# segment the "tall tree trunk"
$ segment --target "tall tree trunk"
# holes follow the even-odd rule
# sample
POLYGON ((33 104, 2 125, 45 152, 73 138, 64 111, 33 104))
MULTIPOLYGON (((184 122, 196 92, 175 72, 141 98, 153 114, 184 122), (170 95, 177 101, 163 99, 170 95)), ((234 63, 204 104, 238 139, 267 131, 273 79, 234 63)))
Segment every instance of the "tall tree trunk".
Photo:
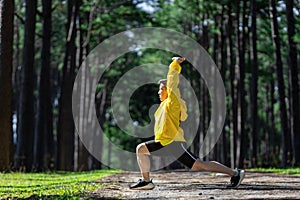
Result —
POLYGON ((38 92, 37 109, 37 113, 35 134, 34 155, 34 165, 36 170, 40 171, 44 168, 45 169, 49 169, 51 160, 53 157, 53 136, 52 105, 50 77, 50 58, 51 36, 51 25, 52 27, 51 18, 51 10, 52 0, 42 0, 43 12, 43 35, 42 39, 41 62, 41 67, 38 92))
MULTIPOLYGON (((82 85, 78 87, 81 87, 80 106, 83 110, 79 114, 81 123, 79 127, 79 134, 88 128, 86 126, 92 126, 90 122, 87 119, 90 113, 90 102, 93 97, 90 93, 92 85, 93 84, 91 80, 87 79, 89 76, 91 67, 86 66, 82 72, 81 81, 82 85)), ((84 17, 79 17, 78 36, 80 45, 79 50, 79 63, 81 64, 84 59, 86 59, 89 52, 89 44, 92 26, 94 10, 96 9, 94 5, 93 8, 88 12, 84 13, 84 17), (86 39, 84 42, 84 32, 81 26, 84 23, 88 24, 88 30, 86 33, 86 39)), ((88 148, 91 149, 91 144, 84 144, 78 135, 78 170, 84 171, 89 170, 89 157, 90 159, 89 153, 85 145, 89 145, 88 148)), ((88 64, 88 62, 85 63, 88 64)))
POLYGON ((241 55, 241 40, 240 21, 240 0, 236 0, 236 47, 236 63, 235 67, 236 81, 236 107, 236 125, 237 129, 236 140, 236 155, 235 166, 238 166, 239 164, 240 157, 241 139, 241 130, 240 123, 241 119, 240 110, 240 75, 241 55))
MULTIPOLYGON (((90 124, 87 119, 88 114, 89 110, 89 101, 92 97, 89 91, 90 91, 91 84, 91 80, 88 80, 88 74, 89 74, 88 70, 90 70, 90 67, 85 67, 82 72, 81 81, 81 85, 77 87, 81 87, 80 92, 81 90, 80 101, 80 113, 78 114, 80 123, 79 126, 79 134, 84 133, 84 132, 90 124)), ((84 144, 80 138, 78 136, 78 170, 83 171, 81 170, 85 171, 88 170, 88 162, 89 154, 85 146, 90 144, 84 144)), ((84 53, 86 57, 86 52, 84 53)), ((86 48, 84 48, 85 50, 86 51, 86 48)))
POLYGON ((68 12, 67 33, 67 37, 65 57, 63 71, 62 79, 60 100, 59 111, 58 134, 58 157, 59 155, 58 164, 58 168, 62 170, 74 170, 74 142, 75 138, 74 131, 74 125, 72 113, 72 89, 75 77, 76 59, 76 48, 75 44, 76 30, 76 21, 78 9, 78 0, 68 0, 68 12))
MULTIPOLYGON (((219 36, 217 32, 216 31, 213 35, 213 57, 214 61, 217 65, 217 66, 219 70, 221 66, 220 61, 220 45, 219 36)), ((223 142, 221 141, 219 139, 217 144, 209 144, 209 148, 213 150, 211 152, 209 155, 209 159, 212 160, 219 160, 219 156, 218 151, 219 153, 220 142, 223 142), (211 145, 212 145, 216 145, 214 147, 212 149, 211 145)), ((214 16, 215 27, 213 28, 218 29, 219 29, 220 23, 219 16, 220 15, 216 14, 214 16)), ((214 101, 215 105, 212 105, 217 108, 218 106, 216 103, 216 101, 214 101)), ((216 91, 215 89, 214 92, 214 96, 217 96, 216 91)), ((218 123, 217 122, 216 118, 215 121, 212 123, 214 124, 218 123)), ((215 134, 214 137, 216 137, 215 134)), ((216 73, 218 72, 213 72, 216 73)), ((214 73, 213 75, 215 75, 214 73)))
POLYGON ((266 117, 266 130, 264 134, 265 134, 264 139, 265 147, 264 145, 265 151, 265 152, 263 155, 263 161, 262 166, 265 167, 271 166, 271 162, 270 145, 271 147, 270 138, 271 133, 270 120, 271 113, 270 98, 270 86, 271 85, 267 84, 265 89, 266 91, 266 96, 265 94, 266 105, 264 106, 266 117))
POLYGON ((240 101, 240 150, 239 165, 238 163, 239 168, 244 166, 244 162, 246 155, 246 139, 247 135, 245 132, 246 109, 246 101, 245 96, 246 98, 245 83, 245 69, 246 61, 245 63, 246 47, 246 39, 247 37, 246 28, 248 24, 248 17, 246 12, 247 10, 247 1, 243 1, 242 23, 241 53, 240 56, 240 87, 239 89, 240 101))
POLYGON ((26 0, 25 26, 24 37, 24 44, 22 62, 20 90, 19 106, 18 113, 19 111, 18 124, 18 139, 17 144, 15 166, 16 168, 25 167, 26 171, 30 171, 32 167, 33 159, 34 121, 34 93, 33 95, 34 87, 34 44, 35 38, 36 16, 37 0, 26 0))
POLYGON ((231 98, 230 121, 230 164, 233 169, 236 165, 235 166, 236 156, 236 151, 237 121, 237 91, 236 93, 237 84, 235 72, 234 61, 234 54, 233 47, 234 45, 232 37, 234 28, 233 26, 232 15, 231 16, 232 10, 232 6, 233 5, 229 4, 228 11, 228 23, 227 25, 228 45, 227 47, 229 48, 227 52, 228 54, 230 70, 230 94, 231 98))
POLYGON ((257 11, 256 0, 251 0, 251 31, 252 35, 251 42, 251 49, 250 53, 251 59, 251 90, 250 94, 251 104, 251 124, 250 155, 250 159, 251 157, 250 163, 251 167, 256 167, 257 163, 257 138, 258 140, 257 131, 258 133, 257 126, 257 120, 258 122, 257 115, 257 96, 258 90, 257 92, 258 71, 257 46, 256 41, 257 41, 256 22, 256 13, 257 11))
MULTIPOLYGON (((222 7, 220 31, 221 32, 220 39, 221 46, 220 47, 221 52, 220 53, 221 72, 221 76, 223 80, 226 80, 227 61, 227 57, 226 40, 227 35, 226 34, 226 28, 225 9, 225 5, 222 5, 222 7)), ((225 126, 223 128, 222 134, 220 140, 221 138, 220 153, 220 162, 227 164, 228 164, 227 155, 226 135, 225 126)))
MULTIPOLYGON (((200 137, 202 133, 202 126, 199 122, 197 132, 193 142, 193 152, 197 155, 199 155, 200 146, 202 142, 201 143, 200 137)), ((201 93, 200 89, 201 85, 200 80, 194 79, 196 80, 192 80, 191 83, 192 88, 195 88, 198 101, 198 105, 200 108, 202 101, 202 99, 200 93, 201 93)), ((198 42, 203 45, 202 43, 203 33, 200 32, 200 30, 197 34, 197 42, 198 42)), ((196 14, 197 16, 201 16, 201 11, 199 3, 199 1, 197 1, 197 9, 196 14)), ((194 23, 198 25, 199 27, 200 28, 203 24, 203 20, 200 20, 196 19, 194 23)), ((195 73, 194 69, 193 69, 189 71, 190 75, 193 73, 195 73)), ((202 117, 201 114, 200 117, 202 117)))
POLYGON ((290 105, 291 117, 290 115, 291 123, 292 142, 293 156, 293 165, 300 165, 300 116, 299 118, 300 112, 299 93, 298 66, 296 42, 295 43, 294 37, 296 33, 295 28, 295 21, 293 12, 294 4, 294 0, 286 0, 286 15, 288 26, 288 33, 289 49, 288 53, 289 73, 289 80, 291 96, 290 101, 290 105))
POLYGON ((282 154, 281 163, 282 167, 286 167, 287 166, 287 162, 288 144, 289 143, 288 138, 288 131, 289 133, 288 126, 287 111, 285 101, 286 96, 285 95, 285 88, 283 76, 283 66, 281 58, 280 36, 279 35, 277 17, 276 5, 276 1, 274 0, 269 0, 269 4, 270 8, 269 9, 270 19, 272 31, 272 37, 275 55, 274 54, 276 61, 276 71, 278 83, 279 96, 280 106, 280 118, 281 122, 282 142, 282 154))
MULTIPOLYGON (((107 97, 108 79, 105 79, 103 83, 104 84, 103 88, 96 98, 96 110, 99 111, 99 122, 101 127, 103 127, 104 122, 106 121, 105 117, 107 106, 107 97)), ((98 147, 100 149, 99 156, 100 160, 101 160, 103 155, 101 150, 103 149, 103 145, 104 145, 103 141, 103 137, 105 137, 103 133, 102 132, 99 136, 99 143, 102 146, 98 147)), ((93 159, 93 164, 96 168, 98 166, 101 170, 102 166, 101 162, 94 160, 93 159)), ((94 145, 96 144, 93 144, 93 148, 98 148, 94 145)), ((98 142, 94 142, 97 143, 98 143, 98 142)))
MULTIPOLYGON (((275 103, 274 96, 274 80, 275 79, 271 78, 270 83, 266 88, 266 97, 267 107, 266 111, 267 119, 267 127, 266 134, 265 138, 266 150, 265 158, 264 158, 266 166, 264 167, 269 167, 274 165, 275 155, 275 149, 274 147, 276 146, 274 138, 275 132, 274 126, 275 128, 274 119, 274 101, 275 103)), ((272 66, 272 71, 271 69, 270 74, 274 75, 274 70, 272 66)))
MULTIPOLYGON (((14 45, 13 54, 14 52, 13 59, 13 80, 13 111, 16 115, 16 118, 18 113, 17 111, 18 107, 18 102, 20 82, 20 62, 21 58, 20 56, 21 52, 20 47, 20 26, 22 25, 21 23, 22 21, 17 18, 15 18, 14 23, 14 28, 15 26, 14 33, 14 45)), ((15 8, 16 10, 18 6, 15 3, 15 8)), ((14 132, 17 130, 13 130, 14 132)))
POLYGON ((237 126, 238 130, 237 139, 237 161, 236 165, 243 168, 245 156, 245 141, 246 137, 245 133, 245 129, 244 125, 246 113, 245 106, 245 82, 244 84, 245 78, 245 43, 246 45, 245 38, 246 15, 245 9, 246 11, 246 1, 243 1, 243 10, 242 14, 243 18, 242 23, 242 34, 239 29, 240 27, 240 19, 239 21, 240 13, 240 2, 241 1, 237 0, 237 14, 236 18, 237 30, 237 60, 236 65, 237 69, 236 69, 238 85, 238 92, 237 90, 238 96, 237 119, 237 126))
MULTIPOLYGON (((200 89, 201 95, 200 93, 201 102, 200 100, 201 105, 199 106, 200 110, 200 120, 199 125, 201 128, 201 134, 199 139, 202 143, 204 139, 205 138, 207 129, 208 129, 209 120, 209 109, 208 111, 209 103, 209 97, 208 90, 204 81, 202 80, 200 80, 200 89)), ((202 27, 203 31, 202 40, 202 45, 207 52, 210 46, 209 41, 209 27, 207 21, 209 17, 208 18, 208 13, 204 13, 202 17, 202 22, 203 20, 202 27)), ((208 156, 207 156, 203 159, 208 159, 208 156)), ((204 152, 199 152, 199 155, 203 153, 204 152)), ((205 70, 208 70, 206 67, 205 70)))
MULTIPOLYGON (((15 17, 15 23, 14 28, 15 26, 14 37, 15 35, 14 40, 15 43, 13 49, 14 54, 13 61, 13 67, 14 65, 13 72, 13 111, 14 115, 13 116, 16 122, 18 121, 15 119, 19 119, 19 114, 20 114, 18 110, 19 108, 21 79, 22 51, 21 43, 25 41, 21 39, 23 39, 21 35, 22 34, 23 34, 25 19, 19 17, 15 17)), ((21 4, 20 6, 20 0, 14 1, 15 3, 15 13, 20 10, 23 5, 21 4)), ((16 136, 18 132, 18 127, 17 125, 13 131, 14 137, 14 141, 12 142, 16 143, 16 136)), ((12 156, 16 156, 15 148, 12 156)))
MULTIPOLYGON (((274 143, 275 145, 275 120, 274 109, 274 105, 276 101, 274 96, 275 86, 274 80, 275 79, 271 78, 270 85, 270 120, 270 144, 274 144, 270 146, 270 155, 271 161, 274 161, 275 159, 276 154, 275 149, 276 149, 274 143)), ((273 65, 272 67, 271 72, 271 74, 275 74, 275 70, 273 65)))
POLYGON ((44 55, 49 58, 44 60, 45 63, 42 63, 42 65, 47 66, 46 71, 48 67, 48 71, 45 74, 45 90, 51 91, 50 92, 50 93, 46 95, 45 100, 46 104, 45 102, 46 107, 45 114, 46 121, 44 129, 45 133, 44 142, 45 146, 44 147, 44 164, 45 168, 50 169, 53 167, 54 161, 53 163, 54 157, 54 150, 53 146, 54 146, 53 123, 53 108, 52 101, 53 103, 52 94, 51 75, 51 63, 50 59, 51 51, 51 44, 52 22, 52 0, 43 0, 43 9, 45 8, 45 10, 43 10, 44 15, 45 23, 44 21, 46 27, 45 28, 43 36, 45 37, 46 34, 45 42, 43 42, 45 47, 45 51, 44 55))
MULTIPOLYGON (((200 137, 202 130, 201 132, 201 128, 200 124, 202 123, 199 123, 197 132, 195 138, 194 136, 193 147, 193 151, 197 156, 199 153, 201 143, 200 138, 200 137)), ((191 83, 192 88, 199 88, 200 86, 199 81, 195 80, 192 80, 191 83)), ((199 105, 200 107, 201 103, 200 101, 202 100, 200 97, 200 92, 196 92, 197 99, 199 100, 199 105)), ((195 70, 191 70, 191 73, 195 72, 193 71, 195 70)))
POLYGON ((0 171, 9 170, 12 164, 13 141, 12 140, 13 136, 12 127, 12 72, 13 42, 13 27, 14 1, 10 0, 11 1, 0 0, 0 103, 1 107, 0 112, 0 133, 1 137, 0 144, 0 171))

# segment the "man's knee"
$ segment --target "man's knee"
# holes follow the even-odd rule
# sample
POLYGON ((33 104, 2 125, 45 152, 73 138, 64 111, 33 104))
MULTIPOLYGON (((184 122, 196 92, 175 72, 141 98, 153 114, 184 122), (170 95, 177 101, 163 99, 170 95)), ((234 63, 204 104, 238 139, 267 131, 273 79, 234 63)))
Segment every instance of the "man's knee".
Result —
POLYGON ((192 167, 193 170, 205 170, 205 166, 204 162, 199 159, 195 160, 195 161, 192 167))
POLYGON ((143 143, 139 144, 136 148, 136 153, 139 154, 145 154, 149 155, 150 154, 148 149, 146 145, 144 144, 146 143, 143 143))

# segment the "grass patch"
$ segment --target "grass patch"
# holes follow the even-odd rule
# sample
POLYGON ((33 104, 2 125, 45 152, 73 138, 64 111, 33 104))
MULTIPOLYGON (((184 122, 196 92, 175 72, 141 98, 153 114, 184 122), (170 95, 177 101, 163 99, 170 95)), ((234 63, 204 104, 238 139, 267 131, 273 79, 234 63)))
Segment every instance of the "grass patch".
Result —
POLYGON ((31 197, 35 199, 53 198, 56 199, 74 199, 83 198, 90 192, 96 191, 102 184, 93 182, 105 176, 120 173, 120 171, 112 170, 94 170, 96 171, 84 172, 62 172, 62 171, 46 173, 23 173, 19 172, 5 173, 0 173, 0 199, 7 198, 27 198, 31 197))
POLYGON ((270 173, 287 174, 300 175, 300 168, 254 168, 250 169, 247 169, 247 171, 256 171, 270 173))

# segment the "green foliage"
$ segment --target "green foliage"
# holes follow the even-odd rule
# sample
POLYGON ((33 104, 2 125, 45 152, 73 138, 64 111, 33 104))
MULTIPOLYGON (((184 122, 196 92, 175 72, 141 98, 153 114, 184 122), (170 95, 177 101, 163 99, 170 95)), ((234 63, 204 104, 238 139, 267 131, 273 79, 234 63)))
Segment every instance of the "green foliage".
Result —
POLYGON ((300 168, 254 168, 250 169, 247 169, 247 171, 256 171, 263 172, 272 173, 285 174, 289 174, 300 175, 300 168))
POLYGON ((80 8, 81 16, 84 20, 84 23, 81 24, 81 29, 86 32, 88 32, 89 23, 92 21, 91 37, 89 45, 92 48, 99 44, 103 40, 113 35, 131 28, 139 27, 143 25, 147 20, 148 14, 139 9, 137 9, 135 4, 131 1, 120 2, 116 0, 110 1, 96 0, 92 2, 90 1, 84 1, 80 8), (90 15, 91 10, 94 10, 94 14, 92 19, 85 19, 86 17, 90 15))
POLYGON ((65 172, 61 171, 45 173, 24 173, 18 172, 4 173, 0 173, 0 198, 27 198, 42 199, 46 198, 65 199, 82 198, 86 197, 89 192, 96 191, 100 186, 101 188, 101 183, 95 181, 105 176, 111 175, 120 172, 113 170, 96 170, 98 171, 82 172, 65 172))
MULTIPOLYGON (((203 42, 203 26, 208 27, 208 51, 212 54, 220 50, 213 46, 215 37, 220 37, 221 33, 220 27, 225 25, 230 14, 233 18, 234 28, 236 28, 236 8, 235 1, 223 0, 213 1, 197 0, 193 1, 187 0, 170 0, 166 1, 154 0, 137 1, 101 0, 83 0, 80 6, 79 16, 76 21, 76 31, 81 31, 82 41, 77 37, 76 44, 78 52, 88 38, 87 53, 104 40, 118 33, 137 27, 161 27, 176 30, 188 35, 199 42, 203 42), (151 6, 154 11, 146 11, 140 4, 151 6), (220 21, 222 12, 224 11, 224 20, 220 21), (228 12, 231 5, 231 13, 228 12)), ((258 9, 257 18, 257 40, 259 76, 258 81, 258 98, 259 136, 258 141, 262 140, 265 132, 272 125, 267 121, 266 110, 269 103, 266 97, 266 87, 269 86, 271 80, 275 80, 275 90, 274 95, 277 102, 273 102, 275 118, 274 128, 275 146, 280 148, 280 125, 277 78, 273 69, 275 63, 268 7, 268 1, 258 0, 257 5, 258 9)), ((148 63, 160 63, 167 66, 173 54, 169 52, 155 49, 143 49, 128 53, 115 60, 104 74, 97 86, 97 93, 106 88, 107 96, 105 106, 106 118, 102 119, 105 133, 114 143, 127 150, 134 152, 135 146, 143 140, 128 135, 118 128, 113 118, 110 105, 113 88, 120 78, 128 71, 137 66, 148 63)), ((51 57, 53 94, 53 101, 59 98, 61 75, 64 63, 67 33, 66 27, 67 21, 67 1, 53 0, 51 51, 51 57)), ((150 123, 149 108, 154 104, 160 103, 157 97, 157 86, 153 84, 138 88, 132 96, 129 103, 129 111, 132 119, 142 126, 150 123)), ((288 51, 287 30, 287 23, 282 0, 279 0, 281 12, 278 13, 284 70, 285 85, 288 86, 288 72, 287 55, 288 51)), ((16 0, 15 9, 15 20, 18 24, 18 41, 16 33, 14 40, 14 53, 16 49, 22 50, 24 35, 23 17, 25 12, 25 5, 23 0, 16 0)), ((250 105, 250 81, 251 77, 250 38, 246 38, 247 48, 245 54, 245 66, 246 72, 245 77, 247 105, 250 105)), ((186 62, 183 66, 182 73, 189 81, 194 83, 197 95, 201 93, 199 85, 201 81, 200 75, 186 62)), ((41 40, 42 16, 37 16, 36 42, 35 59, 38 73, 41 56, 40 52, 41 40)), ((300 26, 299 7, 295 13, 296 27, 296 33, 294 37, 297 43, 297 48, 300 49, 300 26)), ((227 94, 227 101, 230 102, 230 89, 229 66, 226 66, 227 70, 224 80, 227 94)), ((250 31, 251 23, 249 1, 246 10, 248 23, 245 31, 250 31)), ((230 123, 232 119, 228 117, 226 121, 226 131, 230 131, 230 123)), ((53 115, 57 119, 59 112, 55 106, 53 115)), ((249 107, 246 122, 251 122, 249 107)), ((19 52, 18 58, 13 61, 19 60, 18 66, 21 62, 21 52, 19 52)), ((232 33, 233 42, 237 41, 236 33, 232 33)), ((234 60, 236 60, 236 44, 234 44, 234 60)), ((246 130, 250 130, 250 123, 245 123, 246 130)), ((227 106, 228 114, 232 108, 229 102, 227 106)), ((37 10, 41 11, 41 3, 39 2, 37 10)), ((229 46, 227 40, 224 46, 229 46)))

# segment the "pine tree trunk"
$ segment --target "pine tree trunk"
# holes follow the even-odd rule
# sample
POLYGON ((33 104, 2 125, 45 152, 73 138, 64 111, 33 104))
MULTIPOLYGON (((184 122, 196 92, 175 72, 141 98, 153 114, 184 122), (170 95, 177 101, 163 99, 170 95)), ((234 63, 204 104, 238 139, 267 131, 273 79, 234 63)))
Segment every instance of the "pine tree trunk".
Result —
MULTIPOLYGON (((85 129, 86 131, 88 126, 92 125, 88 122, 89 108, 89 100, 94 97, 92 97, 89 91, 90 91, 91 83, 92 85, 91 80, 88 80, 88 74, 91 72, 86 72, 91 69, 89 68, 91 67, 85 67, 82 72, 81 81, 81 85, 79 85, 81 93, 80 98, 80 108, 82 109, 79 114, 80 118, 79 134, 84 133, 85 129)), ((88 170, 88 160, 89 154, 85 146, 83 142, 79 138, 78 143, 78 168, 80 171, 85 170, 83 171, 88 170)), ((84 48, 84 52, 83 55, 86 55, 86 48, 84 48)), ((85 144, 86 145, 91 145, 89 144, 85 144)))
MULTIPOLYGON (((13 111, 14 115, 13 116, 15 119, 19 119, 19 113, 18 109, 19 101, 20 88, 21 76, 21 66, 22 60, 21 62, 22 56, 21 58, 22 53, 21 46, 22 41, 21 40, 21 29, 24 25, 24 21, 19 19, 20 18, 15 17, 14 24, 15 29, 14 32, 14 46, 13 50, 14 54, 13 65, 13 111)), ((15 1, 15 10, 19 9, 20 5, 18 5, 19 1, 15 1)), ((13 130, 13 134, 17 134, 18 130, 18 126, 16 126, 13 130)), ((13 155, 14 157, 15 155, 15 148, 14 150, 13 155)))
MULTIPOLYGON (((15 18, 14 23, 14 28, 15 26, 14 33, 14 45, 13 54, 14 52, 13 59, 14 57, 13 62, 13 112, 16 113, 16 117, 19 118, 17 117, 18 111, 17 113, 18 108, 18 104, 19 98, 18 100, 19 95, 20 79, 20 59, 21 61, 20 54, 21 53, 20 46, 20 27, 21 23, 19 19, 17 18, 15 18)), ((15 3, 15 8, 16 10, 18 6, 15 3)), ((16 130, 15 130, 13 131, 18 131, 16 130)))
MULTIPOLYGON (((193 152, 197 155, 199 155, 199 152, 201 143, 200 141, 201 129, 200 122, 198 128, 196 135, 195 134, 194 140, 192 146, 193 144, 193 152)), ((198 88, 200 87, 199 82, 195 81, 197 80, 192 80, 191 83, 192 88, 198 88)), ((196 92, 197 99, 200 101, 199 104, 200 107, 201 103, 200 92, 196 92)), ((195 72, 191 70, 191 73, 195 72)))
POLYGON ((0 3, 0 95, 0 103, 1 107, 0 112, 0 133, 1 137, 0 144, 0 171, 8 170, 11 168, 12 162, 13 141, 12 140, 13 136, 12 127, 12 70, 13 42, 13 27, 14 1, 9 1, 1 0, 0 3))
MULTIPOLYGON (((197 132, 194 138, 192 145, 194 154, 199 155, 200 145, 201 145, 200 136, 202 131, 201 130, 201 123, 199 123, 198 126, 197 132)), ((201 85, 199 80, 192 80, 191 83, 192 89, 193 87, 196 91, 196 95, 198 100, 198 106, 200 107, 202 99, 200 93, 200 85, 201 85)), ((197 41, 200 45, 201 44, 203 36, 203 33, 200 32, 200 30, 197 34, 197 41)), ((197 10, 195 14, 199 16, 201 16, 201 12, 199 8, 199 1, 197 1, 197 10)), ((201 20, 196 19, 194 23, 198 25, 200 28, 202 25, 203 21, 201 20)), ((189 76, 193 73, 195 73, 194 69, 191 70, 187 72, 189 72, 188 76, 189 76)))
MULTIPOLYGON (((104 86, 96 100, 97 101, 96 105, 97 107, 97 111, 99 111, 99 122, 101 127, 103 127, 104 122, 106 121, 105 116, 107 105, 107 89, 108 79, 105 79, 103 83, 104 83, 104 86)), ((103 148, 104 143, 103 142, 104 133, 103 133, 99 135, 99 146, 95 146, 95 143, 98 143, 98 142, 96 142, 93 144, 93 148, 96 149, 100 149, 99 154, 99 159, 101 160, 103 156, 102 150, 103 148)), ((97 163, 95 160, 93 164, 96 166, 99 165, 100 170, 102 167, 102 166, 101 162, 98 161, 97 163)))
POLYGON ((34 155, 34 165, 36 170, 40 171, 43 169, 50 169, 50 163, 53 158, 53 136, 52 105, 50 77, 50 61, 51 53, 50 55, 51 39, 51 28, 52 24, 51 19, 51 10, 52 0, 42 0, 43 12, 43 36, 42 40, 41 61, 41 67, 38 92, 37 109, 37 114, 35 134, 34 155))
POLYGON ((234 61, 234 54, 233 47, 234 45, 232 37, 234 28, 233 26, 232 15, 231 17, 232 8, 231 4, 229 4, 228 11, 228 23, 227 28, 228 42, 228 46, 229 50, 227 51, 228 53, 229 62, 230 70, 230 96, 231 101, 230 118, 230 162, 231 168, 233 168, 237 165, 235 165, 236 157, 236 146, 237 126, 237 91, 236 93, 237 84, 235 72, 234 61))
POLYGON ((268 83, 266 86, 266 93, 265 97, 266 103, 265 107, 266 117, 266 124, 265 128, 266 128, 264 140, 265 140, 265 153, 263 156, 263 167, 267 167, 271 166, 271 153, 270 149, 271 145, 270 141, 271 129, 270 124, 271 108, 270 103, 271 105, 270 96, 270 86, 268 83))
POLYGON ((239 167, 243 167, 244 163, 245 155, 245 143, 246 139, 244 123, 246 114, 245 105, 245 82, 244 84, 245 78, 245 46, 246 42, 245 40, 246 12, 245 14, 246 6, 246 1, 243 1, 243 10, 242 14, 243 18, 242 23, 242 34, 239 30, 240 22, 239 18, 240 14, 240 2, 241 1, 237 0, 237 14, 236 18, 237 32, 237 60, 236 69, 238 85, 238 92, 237 90, 238 95, 237 118, 237 161, 236 165, 239 167))
POLYGON ((270 12, 270 16, 272 32, 272 37, 275 55, 274 54, 276 61, 276 70, 278 85, 279 94, 280 108, 280 113, 282 141, 282 152, 281 163, 282 167, 286 167, 287 165, 288 143, 289 143, 288 138, 289 129, 288 131, 287 111, 285 101, 286 96, 285 95, 285 88, 283 76, 283 66, 281 58, 280 39, 278 27, 277 16, 276 5, 276 1, 274 0, 269 0, 270 12))
POLYGON ((257 120, 258 122, 257 115, 257 97, 258 89, 257 91, 258 73, 258 66, 257 51, 257 47, 256 40, 257 42, 256 23, 256 13, 257 11, 256 0, 251 0, 251 31, 252 35, 251 42, 251 49, 250 53, 251 59, 251 85, 250 89, 251 109, 251 125, 250 154, 250 158, 251 158, 250 162, 251 166, 249 167, 256 167, 257 165, 257 137, 258 139, 257 132, 258 132, 257 127, 257 120))
MULTIPOLYGON (((200 109, 200 113, 201 111, 200 118, 199 126, 201 126, 201 132, 199 140, 202 142, 203 142, 206 135, 206 131, 208 130, 209 118, 209 112, 208 108, 209 102, 209 96, 207 87, 203 80, 200 80, 200 93, 201 91, 200 97, 201 99, 200 104, 201 102, 200 109)), ((202 38, 202 44, 205 50, 208 51, 209 47, 209 28, 207 22, 204 22, 208 19, 208 15, 209 14, 205 13, 202 18, 203 23, 202 24, 203 33, 202 38)), ((203 154, 203 152, 199 152, 199 156, 201 154, 203 154)), ((206 156, 206 157, 202 159, 208 159, 208 156, 206 156)), ((206 67, 205 70, 208 70, 206 67)), ((205 150, 203 149, 203 151, 207 151, 205 150)))
MULTIPOLYGON (((217 66, 219 70, 221 66, 220 61, 220 45, 219 36, 217 32, 215 32, 213 36, 213 59, 217 66)), ((209 148, 213 150, 211 152, 209 155, 209 160, 219 160, 219 156, 218 151, 219 153, 220 143, 223 141, 218 140, 217 144, 209 144, 209 148), (216 145, 214 147, 210 146, 212 145, 216 145)), ((213 28, 218 29, 220 25, 218 14, 214 15, 215 27, 213 28)), ((218 106, 216 103, 216 101, 212 102, 215 104, 214 107, 217 108, 218 106)), ((217 96, 216 91, 215 89, 214 92, 214 96, 217 96)), ((215 121, 212 123, 214 124, 218 123, 217 122, 216 118, 215 121)), ((216 75, 214 74, 213 74, 214 76, 216 75)), ((214 137, 216 137, 215 134, 214 137)), ((216 73, 215 71, 214 73, 216 73)))
POLYGON ((78 10, 78 0, 68 0, 68 12, 67 35, 67 39, 65 57, 63 71, 61 89, 60 103, 59 107, 58 142, 58 168, 62 170, 74 170, 74 143, 75 139, 74 126, 72 111, 72 90, 75 77, 76 59, 76 48, 75 44, 76 30, 76 21, 78 10))
MULTIPOLYGON (((274 144, 270 146, 270 153, 271 161, 275 161, 275 158, 277 153, 275 151, 276 149, 274 143, 275 145, 275 118, 274 109, 274 105, 276 101, 274 95, 274 91, 275 85, 273 77, 270 82, 270 144, 274 144)), ((275 74, 275 70, 273 66, 272 67, 271 74, 275 74)))
POLYGON ((289 49, 288 53, 289 73, 289 80, 291 96, 290 101, 290 108, 291 114, 290 118, 291 122, 292 144, 293 154, 293 165, 300 165, 300 119, 299 114, 300 114, 299 91, 299 81, 298 76, 299 74, 297 62, 298 61, 297 56, 297 52, 296 43, 294 37, 296 33, 295 30, 295 20, 293 12, 294 4, 294 0, 286 0, 286 15, 288 26, 288 33, 289 49))
POLYGON ((35 72, 34 65, 34 48, 35 36, 37 0, 26 0, 25 26, 24 37, 24 43, 21 74, 20 91, 19 105, 18 112, 18 136, 15 161, 15 167, 19 169, 21 167, 25 167, 26 171, 30 171, 32 168, 33 159, 34 127, 34 93, 33 95, 34 87, 34 76, 35 72))
MULTIPOLYGON (((92 112, 90 108, 93 97, 94 99, 94 94, 91 94, 92 87, 98 83, 95 77, 92 80, 88 74, 91 74, 92 66, 88 66, 88 62, 85 62, 86 65, 82 72, 82 78, 81 82, 84 87, 81 87, 80 92, 81 90, 80 103, 80 108, 83 108, 82 112, 78 115, 80 116, 80 122, 82 122, 81 126, 79 129, 81 133, 78 134, 84 133, 90 127, 94 127, 94 121, 90 121, 87 119, 91 118, 92 112)), ((86 12, 84 17, 79 17, 78 37, 80 38, 80 43, 81 44, 79 56, 80 54, 79 60, 84 60, 87 58, 89 51, 89 45, 90 39, 92 32, 93 17, 95 10, 95 4, 88 13, 86 12), (86 33, 85 42, 83 38, 84 31, 80 28, 82 23, 88 24, 88 29, 86 33)), ((90 165, 89 160, 91 157, 89 153, 93 147, 93 141, 82 140, 81 138, 78 143, 79 147, 78 148, 78 165, 80 170, 90 170, 90 165), (85 143, 82 142, 85 141, 85 143)))
MULTIPOLYGON (((220 48, 221 52, 220 51, 221 55, 220 61, 221 65, 221 76, 223 80, 226 80, 227 61, 226 36, 227 38, 226 31, 226 22, 224 13, 225 11, 225 7, 223 4, 222 9, 221 19, 220 32, 221 32, 220 39, 221 44, 220 48)), ((225 129, 226 123, 225 126, 223 128, 222 134, 220 140, 221 138, 220 153, 220 162, 225 163, 223 164, 228 164, 227 156, 226 133, 225 129)))

